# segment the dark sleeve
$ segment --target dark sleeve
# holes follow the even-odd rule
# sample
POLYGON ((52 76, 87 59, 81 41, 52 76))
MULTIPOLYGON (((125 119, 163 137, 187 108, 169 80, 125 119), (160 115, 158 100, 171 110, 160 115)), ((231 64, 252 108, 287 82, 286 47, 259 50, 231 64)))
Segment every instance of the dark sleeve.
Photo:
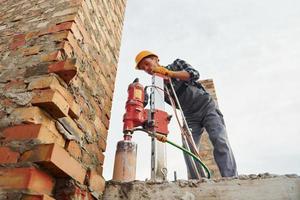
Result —
POLYGON ((200 75, 198 71, 196 70, 189 64, 185 61, 180 59, 176 59, 173 63, 165 67, 172 71, 180 71, 184 70, 188 72, 190 74, 190 78, 189 81, 197 81, 199 79, 200 75))

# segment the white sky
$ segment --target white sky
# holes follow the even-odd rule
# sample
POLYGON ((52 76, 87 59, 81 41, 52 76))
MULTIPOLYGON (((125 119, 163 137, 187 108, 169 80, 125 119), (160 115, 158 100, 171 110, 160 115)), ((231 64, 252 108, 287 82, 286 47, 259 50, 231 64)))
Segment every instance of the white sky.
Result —
MULTIPOLYGON (((200 0, 154 0, 150 1, 142 0, 128 0, 127 4, 120 56, 113 102, 112 113, 104 169, 104 177, 109 181, 112 177, 116 142, 122 139, 122 118, 125 111, 125 104, 127 97, 127 86, 138 76, 144 85, 150 85, 150 76, 138 71, 134 70, 134 58, 139 51, 145 49, 151 50, 159 55, 161 64, 165 65, 170 63, 177 58, 184 59, 200 72, 201 79, 213 78, 214 80, 220 107, 224 115, 230 142, 236 158, 239 174, 259 173, 266 172, 280 174, 295 173, 300 174, 300 47, 300 0, 262 0, 258 1, 250 0, 212 0, 208 1, 200 0)), ((150 140, 146 134, 136 133, 133 140, 138 143, 137 179, 142 180, 150 177, 150 140)), ((186 171, 182 153, 171 146, 167 146, 168 154, 168 160, 169 180, 173 180, 173 172, 177 170, 178 178, 186 179, 186 171)), ((171 132, 169 139, 180 144, 180 134, 173 118, 171 126, 171 132)))

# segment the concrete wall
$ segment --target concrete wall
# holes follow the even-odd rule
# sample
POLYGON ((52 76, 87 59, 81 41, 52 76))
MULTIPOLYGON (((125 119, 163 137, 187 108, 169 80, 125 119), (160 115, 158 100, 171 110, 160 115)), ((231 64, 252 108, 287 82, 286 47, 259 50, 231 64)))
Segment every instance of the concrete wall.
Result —
POLYGON ((0 199, 98 199, 104 189, 105 182, 102 176, 102 169, 108 128, 120 45, 125 6, 125 0, 0 0, 0 132, 0 199))
POLYGON ((281 176, 273 176, 275 175, 265 174, 244 176, 240 176, 236 179, 196 180, 185 181, 181 180, 174 182, 165 182, 159 183, 136 181, 137 182, 123 183, 109 182, 106 186, 105 194, 103 199, 108 200, 112 199, 117 200, 134 200, 138 199, 153 200, 161 199, 184 200, 203 200, 201 199, 210 200, 300 200, 300 177, 295 175, 281 176))

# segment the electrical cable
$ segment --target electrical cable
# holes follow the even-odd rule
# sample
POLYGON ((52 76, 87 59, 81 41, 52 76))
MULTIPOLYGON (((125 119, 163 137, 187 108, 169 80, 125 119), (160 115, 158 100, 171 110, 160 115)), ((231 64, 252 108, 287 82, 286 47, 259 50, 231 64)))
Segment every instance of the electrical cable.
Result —
MULTIPOLYGON (((166 140, 166 136, 162 136, 163 139, 160 138, 159 141, 168 143, 169 144, 181 150, 185 153, 189 155, 199 162, 201 165, 205 170, 207 174, 207 178, 209 179, 211 178, 211 174, 208 168, 199 158, 199 157, 186 149, 167 139, 166 140)), ((136 128, 132 130, 134 131, 132 132, 137 131, 142 131, 148 133, 148 135, 152 137, 156 137, 157 139, 157 135, 153 135, 153 133, 152 132, 142 128, 136 128)))
POLYGON ((211 176, 210 172, 208 168, 198 157, 199 156, 197 156, 191 152, 180 146, 168 140, 166 142, 181 150, 185 153, 191 156, 198 161, 205 170, 207 173, 207 178, 210 179, 211 177, 211 176))

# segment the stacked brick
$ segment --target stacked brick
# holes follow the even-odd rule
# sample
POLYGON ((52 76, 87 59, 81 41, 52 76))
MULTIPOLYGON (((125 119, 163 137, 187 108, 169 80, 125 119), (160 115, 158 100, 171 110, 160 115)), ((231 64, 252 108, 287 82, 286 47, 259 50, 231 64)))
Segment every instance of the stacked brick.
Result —
POLYGON ((30 0, 0 0, 0 148, 0 199, 31 200, 72 199, 76 200, 99 199, 104 189, 105 181, 102 176, 102 169, 108 128, 120 45, 125 6, 125 0, 30 0))
MULTIPOLYGON (((213 151, 213 147, 210 140, 209 141, 209 137, 206 131, 205 130, 201 137, 200 146, 200 154, 201 158, 206 165, 207 165, 211 172, 213 178, 219 178, 221 177, 220 172, 214 159, 213 151)), ((208 93, 212 96, 216 103, 218 105, 216 93, 213 81, 212 79, 207 79, 205 80, 201 80, 200 82, 205 88, 208 93)))

